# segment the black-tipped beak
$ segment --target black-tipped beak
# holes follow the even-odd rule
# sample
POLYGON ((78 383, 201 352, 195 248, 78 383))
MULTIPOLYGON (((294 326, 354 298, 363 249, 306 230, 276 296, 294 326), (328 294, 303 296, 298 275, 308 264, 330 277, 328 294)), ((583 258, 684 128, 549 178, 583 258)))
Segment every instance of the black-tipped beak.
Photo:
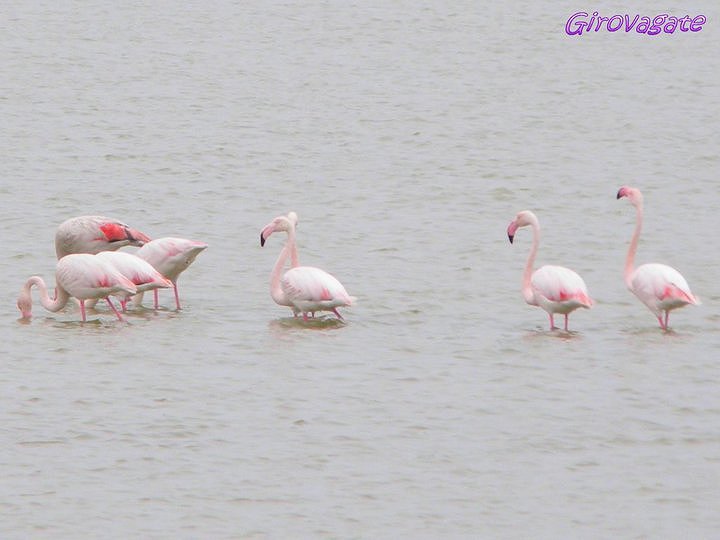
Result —
POLYGON ((624 196, 623 189, 624 188, 620 188, 617 193, 616 199, 619 199, 623 197, 624 196))
POLYGON ((514 236, 515 235, 508 234, 508 238, 510 243, 513 244, 514 236))
POLYGON ((263 247, 265 243, 265 239, 262 233, 260 235, 260 243, 261 247, 263 247))

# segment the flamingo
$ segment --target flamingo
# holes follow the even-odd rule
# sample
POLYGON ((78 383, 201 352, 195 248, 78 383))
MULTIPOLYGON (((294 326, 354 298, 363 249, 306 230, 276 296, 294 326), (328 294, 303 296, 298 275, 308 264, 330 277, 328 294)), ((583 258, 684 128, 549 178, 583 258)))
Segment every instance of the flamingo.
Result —
POLYGON ((37 286, 40 292, 40 301, 44 308, 52 312, 56 312, 62 309, 67 303, 70 297, 75 297, 80 303, 82 321, 86 322, 85 300, 92 299, 105 299, 120 321, 122 317, 108 297, 112 295, 123 296, 135 294, 136 286, 128 279, 112 267, 94 255, 88 254, 71 254, 60 259, 56 266, 56 298, 50 299, 44 280, 38 276, 31 276, 22 288, 17 301, 17 306, 22 314, 22 318, 31 318, 32 302, 31 290, 33 286, 37 286))
POLYGON ((273 233, 284 231, 288 236, 287 242, 281 251, 271 274, 270 282, 271 296, 278 305, 290 307, 297 318, 298 313, 302 313, 304 321, 308 321, 308 313, 313 314, 317 311, 332 311, 341 321, 343 318, 336 308, 343 306, 352 306, 356 299, 348 294, 343 285, 334 277, 325 271, 315 267, 299 266, 296 244, 296 228, 298 219, 296 212, 291 212, 286 216, 278 216, 262 229, 260 236, 261 248, 273 233), (284 271, 285 263, 290 257, 292 266, 288 271, 284 271))
MULTIPOLYGON (((146 261, 164 276, 171 281, 174 291, 177 311, 181 309, 177 286, 177 281, 181 273, 188 268, 199 254, 208 247, 206 243, 180 238, 166 237, 153 240, 147 243, 136 252, 137 256, 146 261)), ((143 295, 141 290, 134 299, 134 305, 141 305, 143 295)), ((154 289, 154 308, 158 309, 158 290, 154 289)))
POLYGON ((151 240, 148 236, 118 220, 102 216, 79 216, 67 220, 58 227, 55 237, 56 254, 58 259, 73 253, 84 253, 95 254, 105 250, 113 251, 127 245, 140 246, 151 240))
POLYGON ((550 321, 550 330, 554 330, 554 314, 559 313, 565 316, 564 330, 568 332, 568 315, 577 308, 590 308, 593 304, 584 281, 576 272, 561 266, 546 265, 533 272, 533 267, 539 245, 540 233, 539 221, 533 212, 526 210, 518 213, 516 217, 508 226, 507 233, 511 245, 517 229, 529 225, 533 231, 533 244, 527 260, 522 282, 522 293, 525 300, 528 304, 538 306, 548 313, 550 321))
MULTIPOLYGON (((173 287, 173 282, 164 276, 145 260, 133 254, 117 251, 103 251, 94 256, 112 266, 135 285, 137 293, 141 293, 148 290, 156 290, 160 288, 168 288, 173 287)), ((125 312, 128 297, 121 298, 121 306, 125 312)))
POLYGON ((636 210, 636 225, 627 254, 624 271, 625 286, 644 303, 657 318, 661 329, 668 330, 668 321, 670 311, 690 304, 699 305, 700 301, 691 291, 687 281, 678 271, 671 267, 663 264, 655 263, 643 264, 635 269, 634 262, 643 220, 643 196, 639 189, 623 185, 617 192, 617 199, 627 197, 636 210), (662 315, 665 311, 664 320, 662 315))

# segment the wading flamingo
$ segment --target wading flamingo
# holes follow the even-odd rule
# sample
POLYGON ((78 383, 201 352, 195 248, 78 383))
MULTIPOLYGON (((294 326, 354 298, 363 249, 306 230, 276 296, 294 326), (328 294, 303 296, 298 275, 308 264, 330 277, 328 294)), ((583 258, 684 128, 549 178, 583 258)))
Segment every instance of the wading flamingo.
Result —
POLYGON ((349 295, 341 283, 333 276, 318 268, 298 265, 298 261, 295 235, 298 215, 291 211, 287 216, 278 216, 262 229, 260 236, 261 247, 274 232, 287 232, 288 239, 279 256, 272 271, 270 281, 271 296, 277 304, 291 308, 295 316, 302 312, 304 320, 308 321, 308 313, 313 314, 317 311, 331 311, 341 320, 343 319, 337 308, 343 306, 351 306, 356 299, 349 295), (285 272, 285 264, 289 257, 293 266, 285 272))
MULTIPOLYGON (((208 247, 206 243, 180 238, 166 237, 153 240, 147 243, 134 254, 145 260, 164 276, 171 281, 174 291, 177 311, 181 309, 177 285, 177 281, 181 273, 188 268, 199 254, 208 247)), ((134 305, 141 305, 143 296, 141 290, 133 300, 134 305)), ((158 290, 154 289, 154 308, 158 309, 158 290)))
MULTIPOLYGON (((164 276, 159 272, 148 262, 133 254, 117 251, 104 251, 99 253, 95 256, 113 267, 132 282, 136 287, 137 294, 150 290, 156 290, 160 288, 169 288, 173 287, 172 281, 164 276)), ((128 296, 121 299, 122 310, 125 311, 128 299, 128 296)))
POLYGON ((58 227, 55 237, 56 254, 58 259, 72 253, 85 253, 94 254, 104 251, 113 251, 127 245, 140 246, 150 241, 149 237, 143 233, 130 227, 124 223, 114 219, 102 216, 79 216, 67 220, 58 227))
POLYGON ((693 295, 684 277, 675 269, 667 265, 655 263, 643 264, 635 269, 634 262, 643 222, 643 197, 641 191, 632 187, 622 186, 617 193, 617 199, 627 197, 636 210, 636 225, 627 254, 624 271, 624 278, 626 286, 634 294, 650 309, 657 318, 661 328, 667 330, 670 311, 689 304, 700 305, 699 299, 693 295), (665 313, 663 321, 663 310, 665 313))
POLYGON ((568 332, 568 315, 577 308, 590 308, 593 303, 583 279, 574 271, 564 267, 548 265, 544 266, 533 272, 533 267, 538 249, 540 237, 540 228, 538 219, 533 212, 525 210, 518 213, 516 217, 507 228, 507 232, 510 243, 512 243, 517 229, 529 225, 533 231, 533 242, 523 275, 522 286, 522 293, 525 300, 528 304, 538 306, 545 310, 549 315, 551 331, 555 328, 554 321, 554 313, 564 314, 565 320, 564 329, 568 332))
POLYGON ((80 304, 82 322, 86 322, 85 300, 92 299, 105 299, 120 321, 122 317, 108 297, 111 295, 124 296, 135 294, 136 288, 134 284, 111 266, 91 254, 71 254, 60 259, 56 266, 56 296, 53 300, 48 296, 47 288, 42 278, 38 276, 31 276, 22 288, 17 301, 17 306, 21 312, 23 318, 30 318, 32 314, 32 301, 31 290, 33 286, 37 286, 40 293, 40 301, 44 308, 52 312, 56 312, 62 309, 67 303, 70 297, 76 298, 80 304))

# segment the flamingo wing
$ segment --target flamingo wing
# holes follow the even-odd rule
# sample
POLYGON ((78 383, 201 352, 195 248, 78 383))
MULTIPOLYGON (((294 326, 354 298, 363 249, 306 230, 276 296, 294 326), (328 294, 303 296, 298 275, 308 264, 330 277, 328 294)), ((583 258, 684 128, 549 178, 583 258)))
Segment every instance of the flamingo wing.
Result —
POLYGON ((574 271, 564 267, 547 265, 540 268, 533 273, 531 280, 531 284, 536 296, 540 295, 549 302, 560 303, 576 304, 576 307, 588 307, 592 306, 593 302, 589 295, 586 284, 582 278, 574 271))
POLYGON ((56 282, 72 296, 79 299, 103 298, 113 294, 130 295, 136 293, 136 287, 132 282, 113 267, 92 255, 86 254, 70 254, 59 260, 56 269, 56 282))
POLYGON ((288 301, 303 312, 321 310, 325 309, 329 310, 339 306, 349 306, 354 302, 354 298, 349 295, 342 284, 334 277, 321 269, 313 267, 295 267, 286 272, 281 281, 283 291, 288 301))
POLYGON ((639 266, 632 275, 630 280, 631 286, 631 291, 657 315, 661 311, 675 308, 688 304, 699 304, 699 300, 692 293, 686 280, 676 269, 663 264, 652 263, 639 266))

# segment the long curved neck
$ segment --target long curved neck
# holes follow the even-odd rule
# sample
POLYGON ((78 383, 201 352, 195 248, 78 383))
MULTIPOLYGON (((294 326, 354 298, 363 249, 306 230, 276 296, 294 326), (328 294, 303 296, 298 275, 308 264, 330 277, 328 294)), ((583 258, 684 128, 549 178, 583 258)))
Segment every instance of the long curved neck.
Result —
POLYGON ((270 279, 271 296, 275 302, 281 305, 287 305, 287 301, 281 285, 281 279, 284 273, 286 260, 290 257, 292 262, 297 263, 297 254, 295 244, 295 232, 293 227, 288 232, 288 238, 286 243, 279 255, 274 266, 270 279))
POLYGON ((67 303, 70 297, 67 291, 58 285, 57 290, 56 298, 53 299, 49 297, 46 285, 43 279, 38 276, 32 276, 26 283, 23 288, 22 294, 27 297, 31 297, 31 290, 34 284, 38 289, 40 296, 40 301, 43 307, 49 311, 56 312, 62 309, 67 303))
POLYGON ((534 295, 532 291, 531 280, 533 268, 539 245, 540 237, 540 230, 538 222, 533 222, 531 225, 533 233, 533 243, 527 259, 522 281, 522 293, 527 303, 534 303, 534 295))
POLYGON ((624 280, 629 288, 631 284, 631 276, 634 270, 634 263, 640 235, 642 227, 643 215, 643 210, 642 203, 638 203, 636 206, 636 223, 633 235, 628 249, 624 271, 624 280))

